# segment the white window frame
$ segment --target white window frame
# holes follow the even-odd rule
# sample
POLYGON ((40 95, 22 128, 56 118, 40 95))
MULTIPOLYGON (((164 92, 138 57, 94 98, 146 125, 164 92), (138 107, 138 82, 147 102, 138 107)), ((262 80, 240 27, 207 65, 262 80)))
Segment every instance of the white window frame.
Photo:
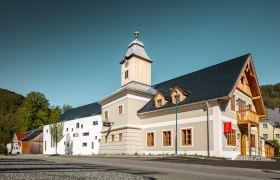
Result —
POLYGON ((118 115, 123 115, 124 115, 124 104, 119 104, 118 107, 118 115), (122 113, 120 114, 119 111, 119 107, 122 106, 122 113))
POLYGON ((173 134, 173 129, 163 129, 161 135, 162 143, 162 147, 165 148, 170 148, 174 146, 174 140, 175 136, 173 134), (163 143, 163 132, 165 131, 171 131, 171 146, 164 146, 163 143))
POLYGON ((178 138, 177 137, 177 141, 179 139, 180 141, 180 147, 194 147, 194 130, 193 126, 189 126, 191 127, 184 127, 180 128, 180 138, 178 138), (192 140, 191 138, 192 141, 192 145, 183 145, 182 142, 182 130, 186 130, 184 129, 191 129, 192 133, 191 131, 192 140))
MULTIPOLYGON (((225 144, 226 142, 226 147, 237 147, 238 142, 239 142, 237 138, 237 133, 238 135, 237 130, 236 128, 231 128, 234 129, 236 133, 236 138, 235 136, 236 141, 236 145, 235 146, 229 145, 227 143, 227 135, 224 136, 226 137, 225 140, 226 138, 225 144)), ((240 140, 240 142, 241 142, 241 141, 240 140)))
POLYGON ((146 131, 146 136, 145 143, 146 141, 145 145, 146 143, 146 148, 155 148, 156 146, 156 131, 146 131), (148 132, 149 133, 154 133, 154 146, 148 146, 147 137, 148 132))
POLYGON ((110 113, 108 109, 104 111, 104 120, 109 120, 110 118, 110 113), (105 117, 106 112, 108 112, 108 119, 106 119, 106 115, 105 117))

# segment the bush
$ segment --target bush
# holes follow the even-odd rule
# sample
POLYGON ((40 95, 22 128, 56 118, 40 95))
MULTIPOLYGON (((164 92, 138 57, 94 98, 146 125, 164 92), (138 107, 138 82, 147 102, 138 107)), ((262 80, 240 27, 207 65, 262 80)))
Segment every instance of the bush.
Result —
POLYGON ((8 152, 8 150, 6 146, 2 144, 0 144, 0 154, 7 154, 8 152))

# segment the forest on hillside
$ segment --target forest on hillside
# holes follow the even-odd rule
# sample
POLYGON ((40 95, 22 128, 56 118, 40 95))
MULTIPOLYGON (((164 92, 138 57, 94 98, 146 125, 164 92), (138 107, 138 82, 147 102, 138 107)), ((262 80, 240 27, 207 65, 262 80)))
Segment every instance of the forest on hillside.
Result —
POLYGON ((276 83, 278 84, 270 85, 264 85, 260 87, 264 103, 267 108, 269 108, 273 109, 278 107, 279 109, 280 107, 280 83, 276 83))
POLYGON ((45 95, 39 92, 31 92, 26 95, 26 97, 23 96, 5 89, 0 89, 0 145, 5 145, 11 141, 15 132, 26 132, 24 131, 32 130, 47 124, 51 124, 59 121, 59 117, 62 112, 64 112, 72 107, 69 105, 64 105, 62 109, 58 106, 51 106, 48 100, 45 95))

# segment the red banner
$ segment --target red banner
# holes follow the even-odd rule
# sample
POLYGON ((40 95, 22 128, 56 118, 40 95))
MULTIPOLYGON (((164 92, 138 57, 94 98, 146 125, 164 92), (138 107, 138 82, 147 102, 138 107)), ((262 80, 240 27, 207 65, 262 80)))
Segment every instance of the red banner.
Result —
POLYGON ((224 133, 228 133, 232 131, 232 123, 231 122, 227 122, 225 123, 224 124, 224 133))
POLYGON ((18 142, 18 146, 21 146, 21 144, 22 143, 18 142))

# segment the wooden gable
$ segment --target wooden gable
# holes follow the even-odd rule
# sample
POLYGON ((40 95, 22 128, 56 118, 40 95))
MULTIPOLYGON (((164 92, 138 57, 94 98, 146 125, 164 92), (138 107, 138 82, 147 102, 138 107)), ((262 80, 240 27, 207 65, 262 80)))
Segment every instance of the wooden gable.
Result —
POLYGON ((168 100, 161 92, 157 92, 157 93, 154 98, 155 104, 156 107, 160 107, 164 105, 168 102, 168 100), (161 100, 161 104, 160 102, 161 100))
POLYGON ((267 117, 266 109, 265 108, 262 97, 260 89, 252 59, 251 55, 250 55, 247 60, 242 70, 236 83, 235 88, 242 92, 251 98, 253 102, 256 109, 256 111, 260 118, 264 118, 267 117))
POLYGON ((179 96, 179 102, 180 102, 186 99, 186 98, 188 94, 182 90, 182 89, 177 86, 176 85, 173 89, 173 90, 170 94, 171 99, 172 97, 172 101, 175 105, 176 101, 176 99, 175 95, 176 97, 176 91, 179 96))

